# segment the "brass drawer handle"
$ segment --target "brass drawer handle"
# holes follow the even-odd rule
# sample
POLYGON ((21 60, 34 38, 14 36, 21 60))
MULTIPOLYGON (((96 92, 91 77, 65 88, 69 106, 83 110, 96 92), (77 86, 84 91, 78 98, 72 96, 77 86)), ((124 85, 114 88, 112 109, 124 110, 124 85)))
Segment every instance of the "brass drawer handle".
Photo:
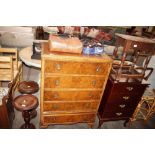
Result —
POLYGON ((55 80, 55 84, 56 86, 60 85, 60 81, 59 80, 55 80))
POLYGON ((117 116, 121 116, 123 114, 121 113, 116 113, 117 116))
POLYGON ((96 72, 101 72, 101 68, 102 67, 98 66, 97 65, 96 72))
POLYGON ((96 84, 96 80, 93 80, 92 83, 93 86, 97 85, 96 84))
POLYGON ((91 93, 90 92, 88 96, 91 98, 93 97, 93 94, 91 93))
POLYGON ((58 109, 59 107, 59 105, 55 104, 53 106, 54 109, 58 109))
POLYGON ((51 119, 54 121, 57 119, 54 117, 51 119))
POLYGON ((125 100, 128 100, 129 98, 129 96, 123 96, 124 101, 125 100))
POLYGON ((124 104, 118 106, 121 108, 125 108, 126 105, 124 104))
POLYGON ((57 99, 59 97, 57 93, 55 93, 54 95, 53 93, 53 98, 57 99))
POLYGON ((125 88, 129 91, 132 91, 133 89, 133 87, 127 87, 125 88))
POLYGON ((86 103, 85 107, 88 108, 90 107, 90 103, 86 103))
POLYGON ((133 47, 135 48, 139 45, 136 44, 134 44, 133 47))
POLYGON ((59 70, 61 69, 61 65, 57 63, 56 65, 56 69, 59 70))

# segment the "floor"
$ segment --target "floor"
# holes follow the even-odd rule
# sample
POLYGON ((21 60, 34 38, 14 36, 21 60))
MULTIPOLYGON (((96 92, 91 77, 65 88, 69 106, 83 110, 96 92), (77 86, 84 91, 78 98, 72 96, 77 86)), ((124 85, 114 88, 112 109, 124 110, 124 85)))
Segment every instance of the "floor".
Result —
MULTIPOLYGON (((155 127, 155 114, 148 122, 148 123, 144 125, 143 121, 137 121, 133 123, 130 127, 124 127, 123 125, 124 121, 123 120, 119 121, 111 121, 103 123, 103 126, 102 124, 101 129, 154 129, 155 127)), ((79 124, 67 125, 52 125, 47 128, 49 129, 89 129, 86 123, 77 123, 79 124)), ((13 124, 13 129, 19 129, 20 127, 24 122, 20 111, 15 110, 15 118, 13 124)), ((33 68, 32 67, 30 75, 29 80, 39 81, 40 71, 39 69, 33 68)), ((30 121, 36 126, 37 129, 41 128, 39 126, 40 119, 39 116, 40 110, 40 106, 38 106, 37 111, 38 112, 37 117, 36 117, 30 121)), ((26 80, 27 78, 29 67, 23 65, 23 79, 26 80)), ((98 117, 96 117, 96 118, 93 129, 97 129, 98 123, 98 117)), ((39 98, 40 94, 39 94, 40 92, 37 93, 33 95, 35 95, 39 98)), ((17 93, 16 91, 16 96, 19 95, 18 91, 17 93)), ((150 76, 152 77, 153 80, 155 77, 155 76, 150 76)), ((155 73, 153 74, 155 75, 155 73)))

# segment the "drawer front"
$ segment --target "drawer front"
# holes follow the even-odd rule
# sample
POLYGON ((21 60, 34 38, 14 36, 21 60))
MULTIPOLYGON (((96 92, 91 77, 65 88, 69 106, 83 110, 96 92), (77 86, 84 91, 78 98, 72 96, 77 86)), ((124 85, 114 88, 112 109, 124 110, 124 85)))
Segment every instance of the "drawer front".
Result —
POLYGON ((91 91, 67 91, 63 90, 65 91, 44 91, 44 101, 71 101, 86 100, 99 100, 100 98, 100 94, 101 96, 102 91, 95 90, 91 91))
POLYGON ((83 76, 54 76, 50 77, 45 77, 44 82, 44 87, 47 88, 102 88, 104 83, 104 79, 106 78, 102 77, 91 77, 85 76, 87 77, 83 76))
POLYGON ((147 85, 141 85, 143 84, 138 85, 134 84, 125 84, 119 83, 121 84, 114 84, 112 92, 114 95, 114 93, 117 94, 138 94, 142 95, 147 85))
POLYGON ((83 102, 52 102, 54 103, 50 102, 44 102, 43 106, 43 110, 45 111, 60 112, 64 112, 62 113, 67 112, 92 112, 92 111, 96 112, 99 104, 99 101, 94 102, 92 101, 93 102, 87 101, 83 102))
POLYGON ((150 52, 154 51, 154 45, 153 47, 154 44, 147 43, 141 42, 132 42, 131 47, 131 48, 139 50, 141 50, 146 51, 144 50, 148 51, 152 51, 150 52))
POLYGON ((135 103, 136 104, 140 101, 141 97, 142 96, 138 96, 136 93, 136 95, 126 94, 111 94, 108 99, 108 102, 113 103, 113 105, 120 104, 130 104, 130 103, 134 104, 135 103))
POLYGON ((44 123, 49 124, 55 124, 64 123, 62 124, 67 123, 71 123, 86 122, 94 122, 95 120, 96 114, 71 114, 67 115, 51 115, 45 116, 44 114, 43 119, 44 123))
POLYGON ((133 111, 135 110, 138 104, 138 101, 137 103, 133 102, 129 103, 118 103, 116 104, 108 102, 105 107, 104 110, 105 111, 113 111, 117 112, 122 111, 124 112, 133 111))
POLYGON ((118 118, 127 117, 131 117, 134 111, 134 109, 123 109, 125 110, 121 109, 120 110, 114 109, 105 109, 102 115, 102 117, 107 118, 118 118))
POLYGON ((87 62, 89 63, 83 62, 70 62, 60 61, 46 60, 45 63, 45 73, 53 73, 70 74, 79 74, 98 75, 102 75, 107 74, 108 69, 110 65, 109 63, 91 63, 87 62))

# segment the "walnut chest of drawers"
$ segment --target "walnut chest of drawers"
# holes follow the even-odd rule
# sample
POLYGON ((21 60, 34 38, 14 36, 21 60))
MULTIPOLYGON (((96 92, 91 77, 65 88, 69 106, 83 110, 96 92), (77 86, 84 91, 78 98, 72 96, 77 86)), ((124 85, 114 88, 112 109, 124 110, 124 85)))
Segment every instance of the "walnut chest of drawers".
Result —
POLYGON ((44 43, 42 46, 42 60, 41 58, 42 63, 41 72, 41 113, 40 117, 41 121, 41 127, 48 127, 48 125, 57 124, 70 124, 83 122, 84 123, 88 123, 89 127, 93 126, 100 102, 108 77, 111 67, 112 61, 107 55, 99 56, 93 56, 70 54, 58 53, 50 53, 48 49, 48 43, 44 43))
POLYGON ((126 120, 127 123, 130 117, 131 117, 141 98, 145 90, 148 85, 147 83, 140 83, 135 81, 133 82, 119 82, 113 79, 114 78, 110 75, 102 98, 101 103, 99 107, 98 113, 99 119, 99 126, 100 128, 103 123, 103 122, 107 121, 122 120, 126 120))

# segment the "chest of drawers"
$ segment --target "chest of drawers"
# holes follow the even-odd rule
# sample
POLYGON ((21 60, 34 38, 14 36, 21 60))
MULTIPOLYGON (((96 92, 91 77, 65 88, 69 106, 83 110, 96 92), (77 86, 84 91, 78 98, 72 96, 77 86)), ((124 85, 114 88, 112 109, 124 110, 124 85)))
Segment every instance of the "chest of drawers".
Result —
POLYGON ((49 53, 48 44, 44 43, 42 46, 42 50, 43 52, 41 62, 42 60, 41 75, 41 113, 40 117, 41 123, 41 127, 48 127, 48 125, 57 124, 70 124, 82 122, 87 123, 92 128, 98 109, 102 96, 108 77, 111 67, 112 61, 109 57, 105 55, 101 56, 91 56, 71 54, 59 53, 49 53))
POLYGON ((118 82, 114 80, 110 75, 103 95, 100 106, 98 111, 99 121, 99 126, 100 128, 103 123, 103 122, 108 121, 120 120, 124 120, 128 121, 128 120, 132 115, 140 100, 145 90, 148 85, 147 83, 139 83, 135 81, 136 82, 118 82))

